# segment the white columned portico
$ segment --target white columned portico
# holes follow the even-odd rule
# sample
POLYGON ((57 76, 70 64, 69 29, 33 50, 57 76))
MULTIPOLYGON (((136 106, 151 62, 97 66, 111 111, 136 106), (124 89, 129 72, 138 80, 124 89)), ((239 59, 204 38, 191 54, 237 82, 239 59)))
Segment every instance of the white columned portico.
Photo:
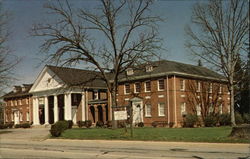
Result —
POLYGON ((69 93, 70 94, 65 94, 64 103, 64 108, 65 112, 64 117, 65 115, 65 120, 72 120, 72 109, 71 98, 71 94, 69 93))
POLYGON ((49 117, 48 104, 48 96, 46 96, 45 95, 44 100, 45 104, 44 102, 45 105, 44 109, 45 113, 45 124, 49 124, 48 120, 49 122, 49 117))
POLYGON ((85 93, 82 93, 81 103, 82 107, 82 121, 85 121, 86 120, 86 116, 85 112, 86 108, 85 97, 85 93))
POLYGON ((54 122, 57 122, 58 120, 58 100, 57 95, 54 95, 54 122))
POLYGON ((33 100, 33 125, 40 125, 39 120, 39 110, 38 97, 34 97, 33 100))

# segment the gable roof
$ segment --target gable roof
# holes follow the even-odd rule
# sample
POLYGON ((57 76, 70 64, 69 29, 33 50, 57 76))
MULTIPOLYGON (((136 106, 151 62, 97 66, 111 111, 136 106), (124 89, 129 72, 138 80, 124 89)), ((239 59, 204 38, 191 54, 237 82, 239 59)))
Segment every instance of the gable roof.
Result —
POLYGON ((101 79, 98 75, 100 75, 100 73, 95 71, 86 70, 71 68, 64 67, 60 67, 48 65, 46 66, 52 71, 64 82, 69 86, 77 86, 94 87, 106 87, 105 81, 101 79))
MULTIPOLYGON (((12 91, 8 93, 3 96, 1 97, 5 99, 8 98, 12 98, 19 97, 30 96, 31 94, 30 95, 29 91, 31 88, 33 84, 23 84, 26 88, 23 92, 22 89, 17 89, 19 90, 16 92, 12 91)), ((14 86, 16 87, 20 87, 20 88, 22 87, 20 86, 14 86)))
POLYGON ((121 77, 120 75, 120 80, 123 81, 137 79, 155 77, 167 75, 175 75, 187 77, 193 77, 203 79, 217 80, 218 81, 225 80, 225 77, 209 69, 204 67, 187 64, 177 62, 173 61, 162 60, 160 61, 155 61, 149 64, 146 64, 140 66, 134 69, 134 74, 130 76, 125 75, 125 72, 121 77), (148 65, 149 65, 153 66, 153 70, 150 72, 146 72, 144 68, 148 65))

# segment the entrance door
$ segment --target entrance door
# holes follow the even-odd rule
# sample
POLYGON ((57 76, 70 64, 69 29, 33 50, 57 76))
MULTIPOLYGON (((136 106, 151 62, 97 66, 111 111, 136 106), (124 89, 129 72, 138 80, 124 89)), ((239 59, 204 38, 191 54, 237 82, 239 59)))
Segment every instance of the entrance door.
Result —
POLYGON ((76 124, 77 120, 77 106, 72 106, 72 113, 71 111, 73 123, 76 124))
POLYGON ((132 103, 133 107, 133 123, 135 124, 139 124, 137 123, 143 122, 143 112, 142 101, 137 101, 132 103))
POLYGON ((15 125, 20 123, 19 120, 19 111, 14 111, 14 123, 15 125))

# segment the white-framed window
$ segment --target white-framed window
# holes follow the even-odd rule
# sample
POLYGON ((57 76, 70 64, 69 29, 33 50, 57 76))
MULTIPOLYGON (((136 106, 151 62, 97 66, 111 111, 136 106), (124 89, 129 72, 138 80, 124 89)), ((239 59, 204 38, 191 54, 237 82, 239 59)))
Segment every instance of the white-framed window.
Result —
POLYGON ((214 104, 210 103, 209 108, 209 113, 212 113, 213 111, 213 105, 214 104))
POLYGON ((23 105, 21 103, 21 99, 18 100, 18 105, 23 105))
POLYGON ((5 114, 5 121, 8 122, 8 116, 9 115, 5 114))
POLYGON ((130 92, 130 84, 127 83, 125 84, 124 85, 125 94, 129 94, 130 92))
POLYGON ((141 84, 138 82, 134 84, 134 91, 135 93, 139 93, 141 90, 141 84))
POLYGON ((26 112, 26 121, 29 121, 30 119, 29 112, 26 112))
POLYGON ((146 68, 146 72, 150 72, 153 71, 153 66, 151 65, 147 65, 146 68))
POLYGON ((201 82, 197 81, 197 92, 200 92, 201 90, 201 82))
POLYGON ((186 103, 184 102, 182 103, 181 104, 181 114, 185 114, 186 112, 186 103))
POLYGON ((219 113, 222 114, 223 112, 223 104, 220 104, 219 109, 219 113))
POLYGON ((20 116, 18 117, 20 117, 20 121, 23 121, 23 116, 22 112, 20 112, 20 116))
POLYGON ((180 90, 183 91, 185 90, 185 80, 181 79, 180 80, 180 90))
POLYGON ((14 101, 16 106, 17 106, 17 100, 14 101))
POLYGON ((26 98, 26 104, 29 104, 29 98, 26 98))
POLYGON ((219 94, 222 94, 223 88, 221 84, 219 86, 219 94))
POLYGON ((14 105, 12 99, 10 102, 12 107, 14 105))
POLYGON ((230 108, 231 110, 230 105, 230 104, 229 102, 227 108, 228 106, 228 113, 230 113, 230 108))
POLYGON ((145 92, 150 92, 151 90, 151 81, 146 81, 145 84, 145 92))
POLYGON ((211 82, 209 85, 209 93, 212 93, 213 86, 211 82))
POLYGON ((44 105, 45 103, 44 97, 42 97, 38 99, 39 105, 44 105))
POLYGON ((161 91, 165 89, 165 86, 164 79, 160 79, 159 81, 158 79, 158 91, 161 91))
POLYGON ((158 106, 158 116, 165 116, 165 104, 163 103, 159 103, 158 106))
POLYGON ((201 104, 199 104, 196 106, 196 110, 197 116, 200 116, 201 114, 201 104))
MULTIPOLYGON (((98 100, 99 98, 99 94, 97 90, 95 91, 93 91, 93 98, 94 100, 98 100)), ((76 99, 76 98, 75 97, 75 99, 76 99)))
POLYGON ((132 68, 128 68, 127 71, 127 75, 133 75, 134 73, 134 72, 132 68))
POLYGON ((151 107, 152 109, 151 105, 152 104, 145 104, 145 117, 151 117, 151 107))

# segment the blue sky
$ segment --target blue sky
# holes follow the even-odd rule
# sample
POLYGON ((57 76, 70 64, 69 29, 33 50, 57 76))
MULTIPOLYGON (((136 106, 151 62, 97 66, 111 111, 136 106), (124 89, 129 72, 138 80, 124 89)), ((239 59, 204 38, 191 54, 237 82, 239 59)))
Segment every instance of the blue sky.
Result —
MULTIPOLYGON (((9 39, 8 44, 11 49, 12 53, 22 58, 15 71, 18 79, 15 84, 33 83, 35 79, 45 64, 38 66, 43 56, 39 51, 39 47, 42 43, 42 40, 36 37, 29 36, 29 33, 34 23, 40 23, 48 18, 47 10, 43 8, 43 6, 47 0, 3 0, 3 8, 12 14, 9 20, 9 28, 11 35, 9 39)), ((197 1, 193 0, 160 0, 162 1, 157 0, 151 9, 153 14, 160 15, 165 21, 159 25, 159 31, 163 40, 163 44, 167 51, 162 52, 164 59, 177 61, 196 65, 198 63, 192 60, 192 58, 189 54, 187 49, 185 49, 184 44, 185 38, 184 28, 186 24, 190 23, 190 21, 192 10, 191 11, 192 5, 197 1)), ((87 7, 89 4, 96 5, 96 1, 84 0, 68 0, 73 4, 77 6, 87 7)))

